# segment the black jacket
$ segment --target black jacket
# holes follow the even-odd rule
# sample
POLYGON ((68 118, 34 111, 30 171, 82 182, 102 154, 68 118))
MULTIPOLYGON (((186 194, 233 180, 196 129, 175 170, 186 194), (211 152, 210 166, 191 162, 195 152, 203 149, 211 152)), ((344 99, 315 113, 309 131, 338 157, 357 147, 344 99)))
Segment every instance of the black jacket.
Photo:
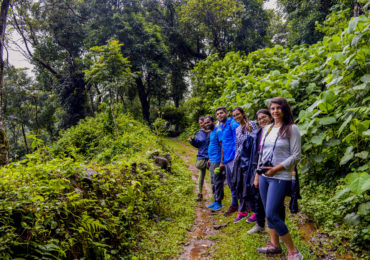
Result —
POLYGON ((243 196, 247 196, 253 186, 254 178, 258 160, 258 143, 259 137, 261 130, 257 129, 250 134, 244 141, 240 157, 240 164, 241 170, 244 176, 244 187, 243 196))

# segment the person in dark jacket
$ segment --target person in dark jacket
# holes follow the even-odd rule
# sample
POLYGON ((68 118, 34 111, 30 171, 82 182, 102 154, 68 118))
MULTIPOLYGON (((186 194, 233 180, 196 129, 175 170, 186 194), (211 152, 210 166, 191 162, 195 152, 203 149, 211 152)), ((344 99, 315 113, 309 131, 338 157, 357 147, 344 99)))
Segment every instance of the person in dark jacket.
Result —
POLYGON ((200 125, 202 129, 196 134, 195 138, 193 137, 189 137, 190 144, 195 147, 198 148, 198 152, 197 157, 196 166, 200 171, 199 177, 198 180, 198 192, 197 201, 202 201, 203 197, 202 192, 204 181, 204 180, 206 173, 208 158, 209 160, 208 153, 208 149, 210 137, 210 130, 207 130, 204 123, 205 117, 201 117, 199 120, 199 125, 200 125))
POLYGON ((261 144, 261 139, 263 131, 263 128, 267 125, 271 124, 272 120, 271 114, 268 109, 261 109, 256 114, 259 127, 260 127, 254 134, 255 138, 254 139, 254 149, 253 172, 251 190, 252 197, 251 206, 253 212, 255 212, 256 224, 252 229, 247 232, 248 234, 252 234, 260 232, 264 230, 265 222, 265 213, 261 198, 258 190, 259 184, 259 175, 255 173, 258 161, 261 144))
MULTIPOLYGON (((234 224, 238 222, 242 219, 248 216, 249 207, 246 194, 244 191, 245 183, 248 177, 248 171, 243 171, 241 166, 242 162, 241 154, 243 147, 243 143, 249 139, 249 143, 253 144, 253 138, 250 136, 252 132, 258 128, 255 122, 248 120, 248 119, 244 111, 241 107, 235 107, 232 113, 234 120, 240 124, 236 130, 235 155, 232 168, 231 179, 230 177, 232 189, 236 190, 239 201, 238 214, 234 221, 234 224)), ((253 153, 250 153, 250 158, 244 158, 244 160, 249 160, 253 158, 253 153)))

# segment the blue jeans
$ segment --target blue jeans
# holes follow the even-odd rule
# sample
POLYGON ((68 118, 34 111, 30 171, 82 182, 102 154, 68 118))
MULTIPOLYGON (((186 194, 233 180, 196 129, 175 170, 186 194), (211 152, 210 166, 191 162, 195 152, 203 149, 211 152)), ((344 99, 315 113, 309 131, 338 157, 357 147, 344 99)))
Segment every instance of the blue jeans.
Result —
POLYGON ((225 169, 227 182, 229 187, 231 191, 232 202, 231 203, 232 206, 238 207, 238 200, 237 189, 232 189, 230 183, 231 183, 232 175, 233 160, 234 161, 233 159, 225 164, 225 169))
POLYGON ((284 200, 291 183, 290 181, 281 180, 272 178, 265 177, 261 175, 260 178, 259 188, 262 201, 265 210, 268 226, 271 229, 275 230, 279 236, 283 236, 289 232, 287 227, 284 221, 285 219, 285 215, 284 200))

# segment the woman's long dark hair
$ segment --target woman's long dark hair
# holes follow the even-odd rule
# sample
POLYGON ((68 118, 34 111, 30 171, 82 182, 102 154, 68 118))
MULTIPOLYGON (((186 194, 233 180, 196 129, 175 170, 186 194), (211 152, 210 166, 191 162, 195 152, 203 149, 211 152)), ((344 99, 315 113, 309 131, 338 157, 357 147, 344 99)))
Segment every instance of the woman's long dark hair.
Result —
POLYGON ((256 116, 258 116, 260 114, 264 114, 270 117, 271 120, 272 118, 270 111, 267 109, 261 109, 257 111, 256 116))
POLYGON ((283 124, 279 131, 279 134, 281 138, 288 138, 290 137, 291 129, 291 125, 295 124, 294 123, 293 117, 290 106, 289 105, 285 98, 279 97, 274 97, 276 98, 272 98, 270 102, 269 109, 273 103, 276 104, 280 105, 281 108, 283 113, 283 124))
POLYGON ((247 117, 242 107, 236 107, 231 111, 233 112, 237 110, 242 114, 244 119, 247 119, 247 117))

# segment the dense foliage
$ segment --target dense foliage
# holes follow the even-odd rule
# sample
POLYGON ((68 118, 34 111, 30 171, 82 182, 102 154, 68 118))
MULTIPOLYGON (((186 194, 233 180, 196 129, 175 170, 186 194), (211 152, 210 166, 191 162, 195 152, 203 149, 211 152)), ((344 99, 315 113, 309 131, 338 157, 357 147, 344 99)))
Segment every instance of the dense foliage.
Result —
POLYGON ((369 222, 369 192, 370 188, 369 163, 369 127, 370 123, 369 74, 369 28, 370 20, 365 16, 356 17, 346 23, 343 29, 329 30, 338 16, 342 17, 349 10, 331 14, 326 23, 320 28, 328 34, 322 41, 310 46, 305 45, 295 46, 290 49, 279 46, 259 50, 248 55, 232 52, 228 53, 222 60, 215 54, 200 62, 193 71, 194 97, 204 97, 204 108, 211 112, 218 106, 225 105, 230 108, 237 106, 243 106, 251 118, 255 118, 254 114, 258 109, 266 107, 270 98, 280 96, 287 98, 292 107, 303 137, 303 158, 300 164, 304 195, 303 203, 305 213, 312 217, 334 236, 339 239, 348 238, 360 248, 367 248, 370 236, 368 228, 369 222))
POLYGON ((141 256, 154 254, 155 247, 150 247, 142 241, 151 237, 148 230, 155 230, 157 223, 161 223, 156 233, 164 232, 168 225, 175 224, 180 238, 172 243, 172 251, 164 252, 158 247, 155 255, 172 255, 177 253, 178 242, 184 237, 186 225, 191 224, 192 212, 185 213, 187 203, 179 203, 184 195, 190 196, 192 191, 191 179, 188 174, 176 159, 172 162, 171 172, 162 170, 152 164, 148 151, 155 150, 163 153, 168 149, 160 144, 158 137, 151 133, 149 128, 125 115, 119 114, 117 118, 119 137, 114 138, 111 114, 109 110, 93 118, 87 118, 74 127, 66 131, 53 148, 41 147, 37 152, 27 155, 26 159, 11 164, 1 169, 0 178, 1 185, 0 192, 1 207, 0 214, 1 231, 0 246, 0 258, 37 258, 70 259, 83 257, 87 259, 107 259, 126 256, 141 256), (183 218, 187 219, 184 224, 178 220, 183 218), (171 220, 167 219, 174 216, 179 216, 171 220))

